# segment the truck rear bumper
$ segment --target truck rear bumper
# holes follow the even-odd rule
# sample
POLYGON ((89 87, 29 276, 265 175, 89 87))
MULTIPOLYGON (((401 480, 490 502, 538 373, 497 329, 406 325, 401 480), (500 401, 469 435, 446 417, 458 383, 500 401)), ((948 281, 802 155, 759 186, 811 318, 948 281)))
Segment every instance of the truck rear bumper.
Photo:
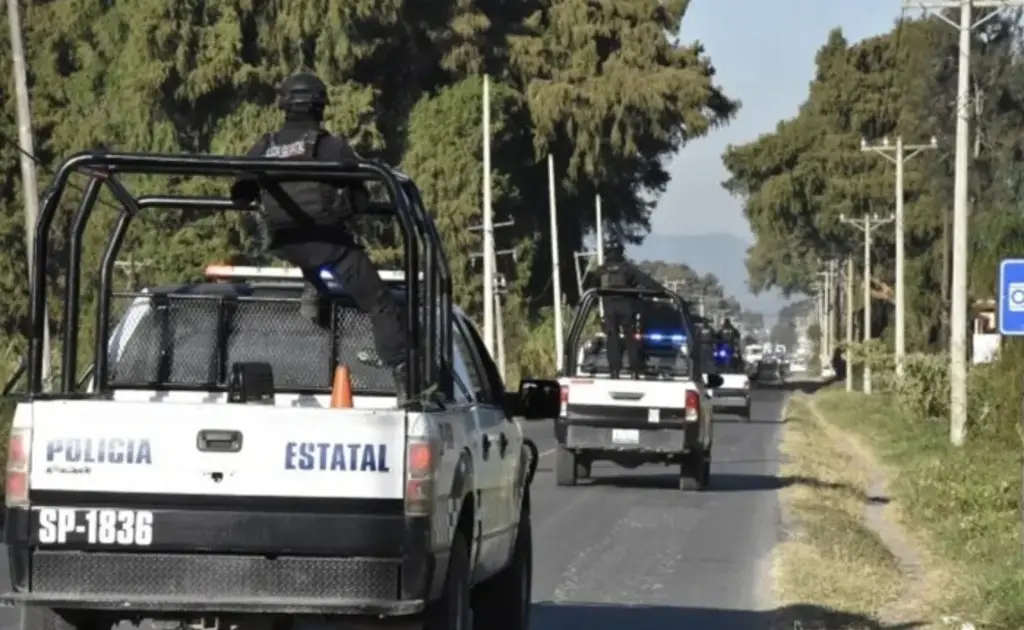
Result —
POLYGON ((304 613, 370 615, 410 615, 424 610, 425 599, 400 599, 401 560, 346 558, 265 557, 204 554, 149 554, 36 550, 31 555, 30 591, 9 593, 1 597, 6 602, 57 608, 80 608, 124 611, 304 613))
POLYGON ((64 545, 40 545, 36 510, 9 510, 5 529, 13 591, 0 596, 0 601, 31 606, 101 610, 164 612, 171 615, 189 612, 324 614, 397 616, 417 614, 439 593, 446 577, 447 553, 432 547, 428 518, 406 518, 401 514, 348 515, 326 512, 244 512, 168 509, 154 509, 152 545, 105 547, 69 541, 64 545), (309 539, 303 549, 294 534, 296 527, 309 539))
POLYGON ((226 598, 210 598, 198 599, 191 596, 165 596, 161 597, 122 595, 109 595, 103 596, 61 593, 11 593, 0 596, 0 604, 34 606, 47 608, 92 610, 118 612, 124 614, 135 612, 176 614, 191 613, 322 614, 354 616, 385 616, 392 617, 416 615, 427 608, 424 600, 396 601, 345 599, 326 600, 313 598, 305 599, 270 597, 226 598))
POLYGON ((647 428, 603 426, 587 423, 566 422, 564 419, 559 421, 562 426, 558 433, 559 442, 569 449, 576 451, 597 451, 626 453, 677 454, 695 449, 699 443, 699 435, 697 423, 680 424, 669 427, 647 428))

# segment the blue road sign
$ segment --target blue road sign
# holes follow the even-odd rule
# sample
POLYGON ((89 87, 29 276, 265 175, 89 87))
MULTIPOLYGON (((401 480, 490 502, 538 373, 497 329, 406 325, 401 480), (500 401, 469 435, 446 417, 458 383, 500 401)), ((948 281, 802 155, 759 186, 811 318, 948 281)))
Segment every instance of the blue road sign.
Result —
POLYGON ((1024 336, 1024 259, 1008 259, 1002 261, 1000 267, 999 292, 999 326, 1000 334, 1007 336, 1024 336))

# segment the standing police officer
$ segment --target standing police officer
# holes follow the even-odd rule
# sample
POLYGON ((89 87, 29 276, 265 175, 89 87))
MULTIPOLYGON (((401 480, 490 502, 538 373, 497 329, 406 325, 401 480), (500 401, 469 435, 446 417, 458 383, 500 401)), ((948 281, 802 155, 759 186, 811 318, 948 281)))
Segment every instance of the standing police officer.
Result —
MULTIPOLYGON (((623 334, 631 372, 634 378, 638 378, 642 364, 641 348, 636 336, 636 317, 643 305, 642 300, 634 296, 623 295, 603 297, 604 320, 603 324, 608 352, 609 370, 612 378, 619 378, 622 367, 622 352, 619 335, 623 334)), ((623 246, 617 241, 612 241, 605 245, 605 263, 588 273, 589 285, 594 277, 598 277, 601 288, 608 289, 645 289, 655 291, 664 291, 662 286, 625 260, 623 246)))
MULTIPOLYGON (((371 319, 379 362, 393 370, 400 404, 405 400, 406 332, 400 310, 371 260, 349 231, 347 221, 355 214, 365 210, 369 202, 369 194, 362 184, 339 186, 310 181, 261 182, 262 186, 252 177, 243 177, 232 186, 231 195, 236 202, 252 203, 259 199, 262 203, 272 254, 302 269, 307 285, 303 293, 300 311, 304 317, 317 320, 320 309, 320 296, 327 290, 319 274, 326 269, 333 274, 356 303, 371 319)), ((286 79, 279 89, 279 106, 285 113, 285 122, 278 131, 264 135, 248 152, 248 156, 347 163, 360 159, 344 139, 330 134, 322 126, 325 108, 328 103, 326 86, 314 73, 300 72, 286 79)))

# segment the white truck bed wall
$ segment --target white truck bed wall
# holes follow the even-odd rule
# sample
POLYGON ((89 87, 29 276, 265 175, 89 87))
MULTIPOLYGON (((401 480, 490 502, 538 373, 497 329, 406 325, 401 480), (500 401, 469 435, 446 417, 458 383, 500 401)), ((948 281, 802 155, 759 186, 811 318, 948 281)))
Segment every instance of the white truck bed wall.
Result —
POLYGON ((749 383, 747 375, 742 373, 736 374, 726 374, 724 373, 719 375, 723 378, 723 383, 719 388, 730 389, 741 389, 749 385, 749 383))
POLYGON ((400 410, 289 408, 279 406, 98 401, 79 400, 75 401, 40 401, 18 405, 12 426, 32 429, 30 488, 34 490, 158 494, 260 496, 336 498, 399 499, 404 495, 406 414, 400 410), (237 453, 199 451, 198 434, 203 430, 229 430, 242 432, 242 447, 237 453))
MULTIPOLYGON (((113 391, 113 400, 117 402, 134 402, 184 404, 228 404, 227 394, 223 392, 185 391, 123 390, 113 391)), ((330 395, 294 394, 275 394, 274 406, 289 408, 330 408, 330 395)), ((357 396, 353 396, 353 408, 358 409, 378 410, 387 409, 396 409, 396 398, 392 396, 357 396)))
POLYGON ((568 405, 584 405, 653 408, 669 409, 685 407, 686 394, 687 390, 696 390, 695 384, 688 380, 642 380, 574 377, 560 379, 560 384, 568 387, 568 405))

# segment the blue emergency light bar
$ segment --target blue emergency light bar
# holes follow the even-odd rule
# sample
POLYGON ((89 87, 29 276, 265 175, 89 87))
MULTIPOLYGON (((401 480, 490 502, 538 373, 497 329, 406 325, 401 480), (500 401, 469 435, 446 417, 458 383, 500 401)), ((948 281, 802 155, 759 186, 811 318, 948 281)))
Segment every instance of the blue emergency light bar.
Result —
POLYGON ((642 335, 643 340, 655 343, 670 343, 676 345, 683 345, 686 341, 686 335, 679 333, 671 333, 649 332, 642 335))

